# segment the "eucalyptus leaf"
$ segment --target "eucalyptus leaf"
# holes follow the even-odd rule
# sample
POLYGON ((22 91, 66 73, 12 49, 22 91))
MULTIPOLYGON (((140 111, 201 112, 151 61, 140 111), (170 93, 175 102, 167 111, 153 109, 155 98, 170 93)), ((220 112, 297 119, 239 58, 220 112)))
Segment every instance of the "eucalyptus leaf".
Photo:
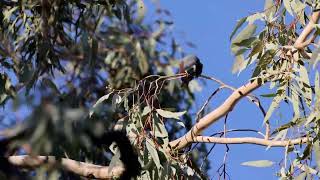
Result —
POLYGON ((110 93, 105 95, 98 99, 98 100, 93 106, 90 110, 89 114, 91 118, 92 115, 100 104, 109 98, 109 97, 113 92, 110 93))
POLYGON ((247 166, 258 167, 271 167, 274 163, 274 162, 267 160, 259 160, 255 161, 249 161, 241 163, 241 165, 247 166))
POLYGON ((147 137, 146 141, 146 145, 147 149, 156 165, 159 170, 161 167, 161 165, 159 157, 157 152, 157 148, 156 148, 154 143, 149 139, 147 137))
POLYGON ((186 111, 180 112, 176 112, 166 111, 162 109, 156 109, 157 113, 161 116, 167 118, 173 118, 178 120, 181 118, 179 117, 183 115, 187 112, 186 111))
POLYGON ((247 17, 244 18, 240 18, 242 19, 238 20, 236 26, 233 30, 230 36, 230 41, 239 29, 246 21, 247 17))
POLYGON ((122 100, 122 97, 120 95, 116 94, 114 94, 112 100, 112 108, 114 111, 121 102, 122 100))

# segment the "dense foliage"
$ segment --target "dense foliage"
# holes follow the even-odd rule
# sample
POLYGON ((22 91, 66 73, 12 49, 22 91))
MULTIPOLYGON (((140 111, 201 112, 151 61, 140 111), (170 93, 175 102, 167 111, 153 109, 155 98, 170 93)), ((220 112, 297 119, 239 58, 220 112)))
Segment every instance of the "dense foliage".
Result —
MULTIPOLYGON (((315 15, 319 10, 320 5, 318 1, 308 0, 304 1, 296 0, 266 0, 264 11, 255 13, 239 20, 234 31, 231 36, 232 42, 231 50, 236 56, 233 72, 240 72, 245 69, 253 67, 252 80, 257 79, 262 83, 270 86, 270 93, 261 95, 266 98, 273 98, 272 103, 267 111, 264 119, 264 123, 270 123, 272 129, 271 134, 274 141, 283 139, 301 137, 311 137, 310 141, 305 145, 287 146, 285 156, 281 166, 282 167, 278 175, 283 178, 291 178, 297 176, 297 178, 303 179, 307 176, 318 175, 320 155, 319 146, 320 95, 319 82, 319 45, 317 41, 320 32, 318 24, 311 25, 314 29, 309 38, 306 45, 300 47, 295 43, 302 32, 307 26, 308 22, 316 20, 311 15, 315 15), (235 37, 236 31, 240 31, 235 37)), ((268 167, 268 160, 266 164, 268 167)))
MULTIPOLYGON (((60 0, 31 0, 7 1, 0 1, 0 61, 1 65, 0 102, 6 110, 7 115, 1 116, 2 128, 16 124, 28 132, 13 145, 18 146, 25 143, 30 144, 32 154, 49 155, 54 155, 58 157, 66 157, 81 161, 89 161, 95 164, 109 164, 111 158, 104 153, 108 148, 102 149, 99 144, 93 144, 88 138, 86 132, 91 131, 98 134, 111 129, 117 123, 125 121, 128 134, 138 129, 139 143, 133 140, 142 165, 149 164, 143 172, 144 176, 155 178, 161 176, 177 176, 176 171, 184 171, 188 166, 183 167, 178 165, 181 160, 164 157, 161 151, 157 152, 158 141, 165 142, 180 135, 191 126, 191 116, 185 113, 182 121, 169 120, 165 121, 155 112, 148 112, 140 103, 152 103, 157 109, 168 108, 172 111, 189 111, 194 98, 192 92, 187 87, 182 88, 179 80, 166 82, 156 94, 149 93, 144 95, 147 101, 140 102, 139 94, 130 93, 129 88, 135 89, 140 84, 139 91, 154 86, 150 81, 140 81, 148 78, 152 75, 175 75, 178 65, 178 59, 184 56, 182 49, 173 36, 170 30, 172 22, 169 12, 155 4, 150 6, 150 13, 155 13, 154 18, 145 23, 146 6, 142 0, 121 1, 107 1, 97 0, 93 1, 77 0, 68 1, 60 0), (155 127, 165 131, 161 134, 151 134, 155 127), (24 115, 18 119, 11 115, 14 111, 24 115), (110 100, 106 100, 110 93, 110 100), (165 124, 169 131, 165 130, 165 124)), ((43 167, 36 173, 40 178, 46 170, 55 177, 59 176, 63 178, 74 177, 65 172, 43 167)), ((204 144, 199 150, 192 151, 202 156, 206 152, 204 144)), ((198 159, 193 162, 199 163, 198 159)))

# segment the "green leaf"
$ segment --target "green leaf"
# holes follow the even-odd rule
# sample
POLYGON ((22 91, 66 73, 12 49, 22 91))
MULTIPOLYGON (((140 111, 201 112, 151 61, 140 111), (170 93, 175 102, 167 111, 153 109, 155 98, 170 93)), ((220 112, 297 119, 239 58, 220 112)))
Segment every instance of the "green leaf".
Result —
POLYGON ((298 69, 300 76, 301 79, 298 79, 298 84, 302 91, 301 91, 305 100, 306 104, 310 107, 311 105, 312 95, 311 84, 310 86, 309 76, 306 67, 305 67, 301 65, 299 69, 298 69))
POLYGON ((246 18, 248 17, 245 17, 239 20, 238 21, 236 25, 236 26, 232 32, 230 36, 230 42, 231 40, 238 30, 244 23, 245 21, 246 23, 246 18))
POLYGON ((112 100, 112 108, 114 111, 117 107, 119 103, 120 104, 122 100, 121 96, 117 94, 114 94, 112 100))
POLYGON ((290 99, 288 98, 291 102, 293 107, 294 113, 294 117, 300 117, 300 106, 299 108, 300 103, 299 96, 296 92, 292 92, 291 94, 291 98, 290 99))
POLYGON ((306 172, 302 172, 302 173, 298 175, 298 176, 293 179, 295 180, 305 180, 307 173, 306 172))
POLYGON ((175 112, 167 111, 160 109, 156 109, 157 113, 163 117, 168 118, 173 118, 178 120, 180 119, 179 117, 186 113, 186 111, 180 112, 175 112))
POLYGON ((235 53, 238 46, 234 45, 237 43, 239 43, 244 40, 248 39, 255 33, 257 26, 253 24, 249 24, 232 40, 232 44, 231 48, 232 52, 234 52, 235 53))
MULTIPOLYGON (((278 133, 273 139, 273 141, 284 140, 286 138, 288 131, 288 129, 284 129, 279 132, 278 133)), ((282 127, 284 127, 283 125, 282 127)))
POLYGON ((294 0, 293 2, 292 0, 291 6, 293 11, 296 15, 296 16, 301 24, 304 25, 305 25, 304 11, 306 7, 306 5, 298 0, 294 0))
POLYGON ((247 166, 258 167, 269 167, 273 165, 274 163, 274 162, 267 160, 258 160, 256 161, 249 161, 241 163, 241 165, 247 166))
POLYGON ((289 12, 291 16, 294 16, 291 5, 291 2, 294 0, 284 0, 283 2, 284 6, 287 11, 288 12, 289 12))
POLYGON ((138 64, 142 74, 146 74, 148 72, 149 68, 149 66, 147 58, 141 47, 140 43, 138 41, 136 44, 136 52, 137 50, 136 55, 138 60, 138 64))
POLYGON ((262 52, 262 51, 264 47, 264 45, 262 41, 258 41, 253 47, 252 50, 249 55, 250 58, 259 53, 262 52))
POLYGON ((274 97, 278 95, 276 93, 272 93, 270 94, 263 94, 259 96, 266 97, 274 97))
POLYGON ((153 128, 154 136, 158 138, 161 138, 163 140, 165 147, 167 147, 169 143, 168 134, 167 130, 164 124, 160 119, 157 114, 154 113, 153 120, 153 128))
POLYGON ((320 104, 320 80, 319 73, 317 70, 315 77, 315 84, 314 88, 315 92, 316 103, 320 104))
POLYGON ((279 105, 281 101, 285 98, 285 94, 283 93, 279 94, 273 99, 273 100, 267 112, 265 117, 264 118, 264 123, 266 123, 270 118, 273 113, 273 111, 277 108, 278 108, 279 105))
POLYGON ((144 116, 150 113, 151 112, 151 108, 149 106, 145 106, 142 113, 142 116, 144 116))
POLYGON ((116 54, 114 51, 110 51, 112 52, 109 52, 104 61, 105 63, 109 65, 110 63, 111 65, 111 63, 114 58, 116 54))
POLYGON ((249 24, 253 24, 256 20, 261 19, 263 19, 263 13, 255 13, 247 17, 247 21, 249 24))
POLYGON ((262 70, 265 70, 271 62, 274 56, 274 52, 273 50, 269 50, 265 52, 259 60, 257 65, 252 75, 252 78, 259 76, 262 70))
POLYGON ((90 118, 94 112, 95 112, 97 108, 101 103, 109 98, 109 96, 114 92, 112 92, 108 94, 103 96, 100 98, 98 100, 93 106, 90 110, 89 114, 90 118))
POLYGON ((307 125, 314 121, 316 118, 316 114, 317 113, 313 112, 311 113, 310 113, 305 123, 305 125, 307 125))
POLYGON ((296 119, 294 122, 294 120, 284 124, 274 130, 271 134, 272 135, 273 135, 282 131, 283 130, 293 127, 300 124, 301 123, 305 121, 305 119, 303 118, 300 118, 296 119))
POLYGON ((256 42, 257 42, 257 38, 255 37, 251 37, 247 39, 245 39, 239 42, 235 42, 234 45, 239 46, 250 48, 253 43, 256 42))
POLYGON ((310 61, 313 66, 314 70, 315 69, 317 64, 320 59, 320 47, 319 47, 314 50, 313 51, 311 56, 310 61))
POLYGON ((3 20, 3 21, 8 22, 10 21, 10 16, 11 18, 12 13, 18 9, 18 6, 14 7, 12 9, 6 10, 3 12, 4 17, 3 20))
POLYGON ((243 70, 245 69, 246 65, 246 61, 244 59, 243 55, 239 55, 235 57, 235 61, 232 68, 232 71, 233 75, 235 73, 239 73, 243 70))
POLYGON ((147 138, 146 141, 146 145, 147 149, 156 165, 159 170, 161 167, 160 161, 155 145, 151 140, 147 138))
POLYGON ((276 11, 276 6, 275 8, 273 0, 265 0, 265 3, 264 10, 267 20, 268 21, 270 22, 273 18, 274 15, 276 11))
POLYGON ((320 147, 319 140, 316 140, 313 145, 313 149, 315 154, 315 159, 318 169, 320 168, 320 147))

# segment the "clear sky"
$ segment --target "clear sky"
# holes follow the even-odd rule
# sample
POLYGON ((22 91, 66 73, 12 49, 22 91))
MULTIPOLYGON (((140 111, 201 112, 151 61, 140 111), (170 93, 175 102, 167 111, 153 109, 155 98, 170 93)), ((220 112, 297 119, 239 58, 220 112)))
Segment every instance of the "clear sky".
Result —
MULTIPOLYGON (((250 77, 251 70, 248 70, 238 76, 230 73, 234 58, 230 50, 230 46, 229 37, 235 25, 237 20, 254 12, 263 10, 264 4, 263 0, 253 1, 255 0, 244 0, 240 1, 232 0, 223 0, 219 1, 211 0, 192 1, 184 0, 161 0, 162 6, 170 10, 172 14, 175 24, 175 31, 179 34, 184 33, 186 39, 197 45, 197 49, 186 49, 190 52, 195 54, 200 57, 204 65, 204 73, 222 80, 226 83, 235 87, 238 87, 246 83, 250 77)), ((273 148, 268 150, 264 147, 253 145, 229 145, 230 149, 227 162, 227 171, 232 179, 259 179, 263 180, 278 179, 275 174, 280 168, 277 163, 281 161, 284 156, 284 149, 280 148, 273 148), (240 165, 242 162, 256 160, 263 160, 266 159, 276 162, 274 166, 267 168, 260 168, 248 167, 240 165)), ((250 128, 263 131, 263 115, 253 104, 244 99, 235 108, 229 115, 228 124, 228 128, 250 128)), ((213 179, 217 179, 216 169, 222 164, 225 149, 225 145, 218 145, 209 156, 212 164, 212 169, 208 172, 213 179)), ((197 106, 199 107, 215 89, 217 85, 213 83, 208 83, 202 92, 197 95, 197 106)), ((220 104, 231 93, 227 91, 215 96, 210 105, 212 109, 220 104)), ((215 124, 206 131, 206 134, 210 134, 215 131, 222 131, 222 122, 215 124)), ((256 136, 256 134, 244 133, 238 134, 230 134, 230 136, 234 135, 249 136, 256 136)), ((263 94, 266 89, 255 91, 255 95, 263 94)), ((266 110, 269 105, 269 101, 263 104, 266 110)))

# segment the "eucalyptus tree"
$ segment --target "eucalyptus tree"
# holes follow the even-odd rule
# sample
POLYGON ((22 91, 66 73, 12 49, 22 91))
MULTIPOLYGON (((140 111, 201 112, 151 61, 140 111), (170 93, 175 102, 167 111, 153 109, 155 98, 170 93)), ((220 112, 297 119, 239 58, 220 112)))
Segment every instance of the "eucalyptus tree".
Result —
MULTIPOLYGON (((36 1, 1 2, 1 54, 2 76, 1 102, 5 105, 17 109, 28 106, 30 113, 22 123, 18 123, 16 128, 4 130, 2 134, 10 141, 2 141, 13 147, 22 147, 28 155, 12 155, 2 160, 12 165, 12 172, 17 167, 38 168, 35 174, 63 178, 83 176, 90 178, 111 178, 120 177, 125 170, 126 164, 121 163, 121 155, 114 145, 101 148, 100 144, 91 141, 90 134, 98 135, 111 130, 121 130, 125 131, 137 155, 141 170, 138 174, 137 179, 176 179, 186 177, 198 179, 207 179, 207 166, 203 167, 200 163, 207 161, 208 154, 205 149, 205 143, 218 144, 225 144, 227 148, 225 158, 232 144, 247 144, 264 146, 268 149, 275 147, 283 147, 286 152, 280 166, 278 176, 284 179, 296 179, 315 178, 319 173, 319 120, 320 116, 319 43, 319 2, 315 0, 266 0, 264 10, 250 15, 239 20, 230 36, 232 53, 236 56, 232 73, 239 73, 248 69, 254 69, 246 84, 237 88, 208 75, 199 75, 206 80, 212 80, 220 85, 193 117, 190 113, 196 81, 191 81, 188 87, 181 85, 180 79, 189 76, 188 72, 177 73, 178 59, 185 54, 168 29, 172 23, 169 12, 156 6, 157 17, 153 24, 144 24, 144 20, 146 5, 141 1, 55 1, 44 0, 36 1), (247 99, 260 110, 264 117, 261 121, 265 126, 265 132, 245 129, 224 129, 209 136, 202 135, 203 131, 219 120, 228 118, 228 113, 237 107, 237 102, 242 99, 247 99), (212 97, 217 95, 223 88, 232 90, 230 96, 215 109, 208 113, 203 112, 212 97), (292 110, 292 115, 279 123, 273 114, 288 105, 292 110), (257 132, 258 137, 225 137, 231 132, 240 134, 242 130, 257 132), (253 94, 257 88, 268 88, 269 93, 258 97, 253 94), (268 108, 264 107, 266 98, 273 98, 268 108), (108 147, 114 156, 106 153, 108 147), (196 118, 192 126, 191 117, 196 118)), ((244 162, 243 165, 259 167, 272 166, 275 162, 265 159, 254 161, 244 162)), ((225 161, 217 171, 221 178, 229 178, 225 161)))

